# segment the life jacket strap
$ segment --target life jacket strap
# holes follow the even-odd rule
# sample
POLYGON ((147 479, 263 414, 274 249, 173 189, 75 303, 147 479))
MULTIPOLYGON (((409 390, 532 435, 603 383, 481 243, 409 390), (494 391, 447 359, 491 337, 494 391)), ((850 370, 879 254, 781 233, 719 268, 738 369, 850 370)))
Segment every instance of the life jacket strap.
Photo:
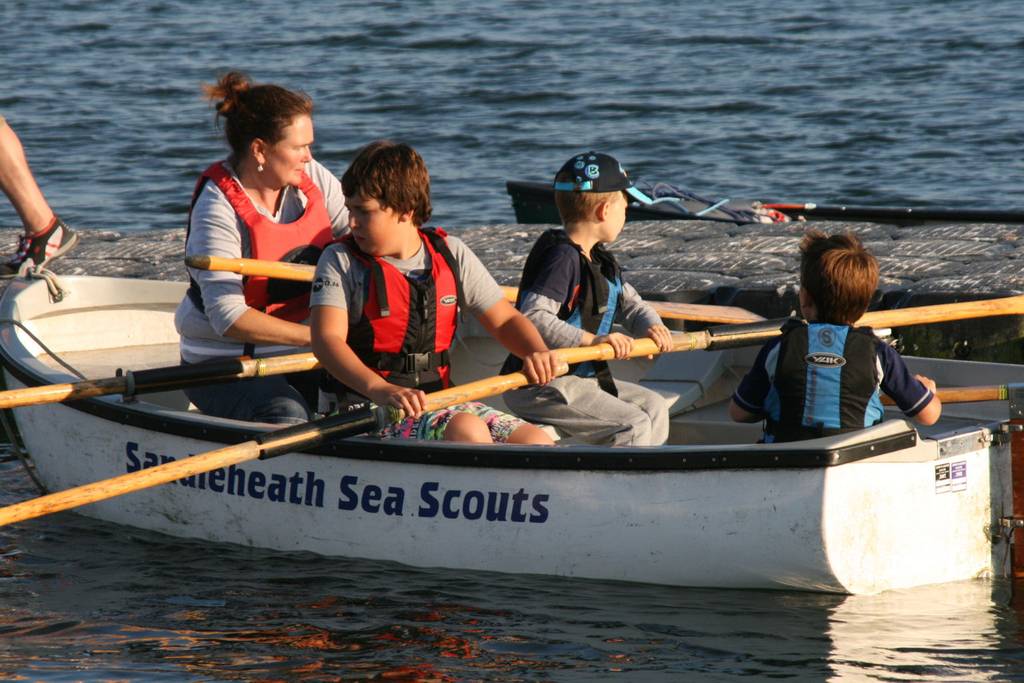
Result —
POLYGON ((448 350, 438 352, 430 352, 406 354, 397 354, 377 352, 370 354, 364 360, 368 366, 380 370, 405 374, 421 373, 450 365, 450 354, 448 350))

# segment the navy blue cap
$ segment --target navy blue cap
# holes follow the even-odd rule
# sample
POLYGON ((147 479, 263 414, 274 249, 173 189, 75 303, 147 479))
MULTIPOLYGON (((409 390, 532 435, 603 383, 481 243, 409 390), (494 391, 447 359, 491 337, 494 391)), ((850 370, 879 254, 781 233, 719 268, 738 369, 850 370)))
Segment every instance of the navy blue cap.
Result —
POLYGON ((573 157, 565 163, 556 175, 553 187, 557 191, 568 191, 605 193, 622 191, 643 204, 653 204, 653 200, 635 187, 626 172, 615 158, 606 154, 591 151, 573 157))

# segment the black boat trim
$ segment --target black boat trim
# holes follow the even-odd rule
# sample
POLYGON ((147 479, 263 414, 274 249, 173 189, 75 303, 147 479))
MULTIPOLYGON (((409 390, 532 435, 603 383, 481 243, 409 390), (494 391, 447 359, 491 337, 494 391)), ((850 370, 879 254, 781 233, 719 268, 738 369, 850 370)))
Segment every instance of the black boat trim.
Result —
MULTIPOLYGON (((659 448, 609 448, 578 445, 547 447, 505 445, 501 448, 419 441, 387 441, 358 437, 347 438, 300 452, 324 456, 399 463, 511 469, 630 471, 646 472, 657 471, 743 469, 799 469, 832 467, 912 447, 918 442, 916 430, 907 431, 844 447, 817 450, 799 447, 752 445, 750 450, 725 451, 715 446, 670 446, 659 448)), ((266 434, 267 430, 201 423, 200 419, 157 413, 130 403, 115 403, 97 397, 64 403, 66 407, 123 425, 185 437, 202 439, 225 444, 241 443, 266 434)), ((0 347, 0 357, 8 371, 27 386, 50 384, 52 379, 30 370, 15 360, 6 348, 0 347)))
POLYGON ((905 225, 913 225, 923 223, 1000 223, 1015 224, 1024 223, 1024 211, 1003 211, 914 207, 875 207, 834 205, 808 205, 801 208, 780 207, 779 210, 793 217, 800 216, 807 218, 830 220, 865 221, 905 225))

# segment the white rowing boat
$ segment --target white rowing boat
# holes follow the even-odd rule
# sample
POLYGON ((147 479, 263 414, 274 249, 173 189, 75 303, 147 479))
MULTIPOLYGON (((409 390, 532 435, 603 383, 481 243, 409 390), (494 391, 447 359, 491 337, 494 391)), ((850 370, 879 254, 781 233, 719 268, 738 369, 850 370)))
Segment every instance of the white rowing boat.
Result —
MULTIPOLYGON (((999 520, 1012 514, 1009 445, 1000 428, 1008 413, 1005 401, 947 406, 942 421, 922 434, 898 417, 859 433, 792 444, 755 444, 759 427, 729 423, 724 402, 757 349, 672 354, 613 366, 617 375, 639 379, 675 398, 670 445, 658 448, 609 449, 561 442, 555 447, 486 447, 349 438, 302 452, 233 466, 82 507, 81 514, 172 535, 291 551, 395 561, 417 566, 544 574, 692 586, 813 590, 857 594, 1007 574, 1008 555, 999 520)), ((16 422, 41 480, 52 490, 65 489, 240 442, 272 427, 204 416, 191 410, 180 391, 133 397, 112 396, 15 409, 16 422)), ((0 302, 0 318, 18 321, 60 358, 89 378, 109 377, 118 367, 136 370, 178 363, 173 313, 185 290, 182 283, 68 276, 63 300, 51 302, 45 282, 14 281, 0 302)), ((21 326, 1 323, 2 351, 8 388, 75 381, 21 326)), ((909 358, 912 367, 946 386, 1024 381, 1024 366, 909 358)), ((468 334, 455 348, 456 380, 494 374, 504 353, 465 325, 468 334)))

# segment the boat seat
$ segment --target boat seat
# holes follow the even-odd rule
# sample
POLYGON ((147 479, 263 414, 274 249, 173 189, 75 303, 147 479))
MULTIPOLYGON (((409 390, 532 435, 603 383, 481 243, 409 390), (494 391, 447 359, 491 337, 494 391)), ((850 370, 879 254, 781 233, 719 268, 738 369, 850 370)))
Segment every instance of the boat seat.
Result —
POLYGON ((691 409, 694 405, 722 375, 726 367, 726 351, 711 351, 710 352, 676 353, 663 354, 657 357, 656 362, 640 381, 641 385, 662 395, 669 401, 669 416, 676 416, 691 409))
POLYGON ((689 444, 703 444, 756 443, 763 433, 762 423, 738 423, 729 418, 727 401, 720 401, 674 416, 670 421, 669 443, 674 445, 689 444))

